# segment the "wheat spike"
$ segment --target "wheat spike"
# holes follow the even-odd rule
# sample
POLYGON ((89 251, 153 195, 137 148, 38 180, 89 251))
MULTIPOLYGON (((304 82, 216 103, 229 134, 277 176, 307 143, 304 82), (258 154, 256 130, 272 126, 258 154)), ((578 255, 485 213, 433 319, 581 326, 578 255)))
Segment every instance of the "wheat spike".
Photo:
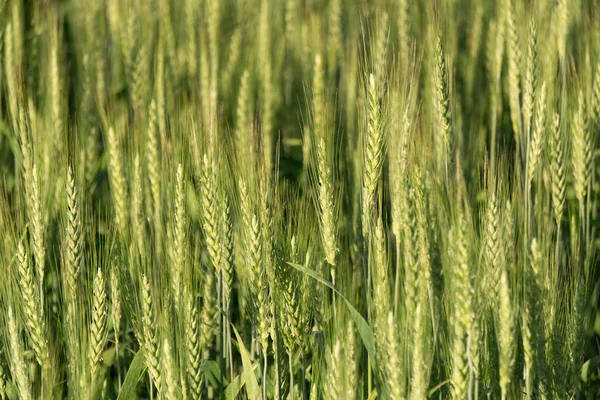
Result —
POLYGON ((593 80, 592 103, 592 115, 596 126, 600 126, 600 58, 597 63, 596 72, 593 80))
POLYGON ((202 378, 201 361, 202 349, 200 346, 200 325, 198 308, 195 303, 191 299, 186 302, 186 313, 187 317, 186 326, 186 347, 187 351, 186 370, 192 398, 199 399, 202 393, 202 378))
POLYGON ((181 281, 186 263, 186 250, 187 246, 186 227, 185 195, 184 190, 185 185, 182 166, 179 163, 176 175, 175 202, 175 216, 172 237, 173 243, 171 251, 171 264, 172 268, 171 275, 171 282, 173 290, 173 296, 175 309, 179 311, 181 296, 181 281))
POLYGON ((334 197, 331 171, 327 161, 327 152, 324 139, 322 138, 318 141, 317 153, 319 176, 319 195, 321 230, 322 239, 327 261, 330 265, 333 282, 335 283, 335 275, 336 255, 338 251, 336 234, 334 197))
POLYGON ((22 242, 19 242, 17 253, 18 268, 20 280, 19 280, 24 309, 26 318, 25 324, 30 337, 37 361, 41 367, 45 369, 49 367, 49 357, 48 340, 43 309, 39 296, 39 288, 35 281, 30 261, 22 242))
POLYGON ((438 144, 438 154, 440 165, 443 165, 447 173, 447 165, 452 145, 452 118, 450 105, 448 79, 446 63, 446 60, 440 37, 438 36, 436 41, 435 56, 435 82, 437 118, 438 122, 437 138, 438 144))
POLYGON ((500 381, 500 386, 502 394, 502 399, 507 399, 512 376, 514 361, 514 325, 513 314, 511 306, 510 291, 506 269, 503 268, 500 272, 497 295, 498 295, 498 304, 496 326, 498 339, 500 381))
POLYGON ((364 140, 363 186, 362 195, 363 206, 362 211, 363 236, 367 236, 373 204, 377 189, 378 182, 381 176, 384 154, 384 143, 385 139, 384 132, 381 125, 381 114, 377 89, 377 82, 374 75, 370 73, 369 78, 367 96, 368 103, 367 107, 368 119, 366 136, 364 140))
POLYGON ((530 184, 532 182, 540 162, 544 145, 546 124, 546 105, 547 91, 545 83, 544 83, 541 88, 538 100, 535 126, 533 128, 529 145, 527 179, 530 184))
POLYGON ((105 282, 100 268, 99 267, 93 283, 92 313, 91 311, 92 319, 90 326, 90 340, 89 357, 92 385, 96 384, 97 375, 105 345, 107 340, 107 325, 108 309, 105 282))
POLYGON ((78 196, 71 167, 69 165, 67 177, 67 225, 65 239, 66 279, 68 292, 68 300, 72 301, 77 291, 77 280, 79 276, 83 244, 82 229, 78 196))
POLYGON ((12 306, 9 306, 7 314, 8 314, 8 325, 9 343, 11 363, 11 369, 13 376, 13 378, 19 390, 20 399, 29 400, 33 399, 31 389, 31 385, 27 367, 23 358, 23 346, 19 327, 13 311, 12 306))
POLYGON ((508 70, 508 80, 510 96, 509 101, 512 124, 516 142, 518 143, 522 129, 522 123, 520 103, 520 72, 521 54, 516 26, 512 0, 506 0, 506 19, 508 70))
POLYGON ((37 166, 34 164, 31 170, 31 182, 28 186, 28 209, 30 213, 29 217, 31 225, 30 228, 30 233, 32 237, 32 244, 38 283, 41 299, 43 299, 43 293, 45 270, 45 260, 46 250, 44 245, 45 237, 45 230, 43 222, 43 217, 41 207, 41 200, 37 166))
POLYGON ((163 394, 165 399, 176 399, 180 398, 179 393, 179 388, 172 348, 168 339, 166 337, 163 341, 162 352, 162 371, 161 376, 164 377, 164 383, 166 387, 165 393, 163 394))
POLYGON ((155 325, 155 321, 152 297, 148 280, 146 275, 142 275, 141 289, 142 321, 142 346, 148 370, 153 383, 160 394, 162 387, 162 383, 159 359, 160 361, 159 351, 156 340, 155 325))
POLYGON ((208 250, 211 258, 212 264, 216 271, 220 273, 222 265, 222 252, 223 248, 220 236, 222 224, 219 224, 223 215, 220 211, 216 196, 217 196, 217 184, 215 176, 216 172, 216 166, 214 162, 210 162, 205 154, 203 161, 203 165, 201 183, 201 190, 203 211, 202 218, 202 224, 206 240, 208 250))
POLYGON ((108 131, 109 172, 109 176, 111 187, 112 198, 115 211, 115 219, 121 235, 126 236, 128 227, 127 194, 127 184, 125 178, 122 154, 120 144, 113 127, 110 127, 108 131))
POLYGON ((523 114, 524 128, 527 135, 531 130, 532 118, 533 116, 534 100, 536 93, 537 71, 537 40, 536 27, 533 19, 530 24, 530 32, 528 48, 528 54, 525 78, 523 86, 523 114))
POLYGON ((555 113, 553 117, 552 133, 550 136, 550 156, 551 160, 550 167, 552 187, 552 205, 557 226, 560 226, 564 209, 566 188, 565 175, 564 146, 560 126, 560 119, 559 115, 555 113))
POLYGON ((571 143, 572 141, 571 157, 575 194, 579 203, 580 209, 583 209, 585 200, 587 193, 588 183, 591 172, 591 166, 593 158, 593 144, 591 136, 586 108, 585 98, 581 90, 579 93, 579 102, 573 124, 571 143))
POLYGON ((471 331, 473 316, 472 301, 473 291, 470 278, 468 254, 465 232, 466 228, 464 218, 465 217, 461 217, 459 222, 450 233, 449 242, 451 245, 452 261, 455 266, 453 276, 453 289, 455 293, 454 306, 454 340, 452 374, 453 392, 452 391, 453 398, 462 399, 466 397, 468 392, 469 376, 467 335, 471 331))

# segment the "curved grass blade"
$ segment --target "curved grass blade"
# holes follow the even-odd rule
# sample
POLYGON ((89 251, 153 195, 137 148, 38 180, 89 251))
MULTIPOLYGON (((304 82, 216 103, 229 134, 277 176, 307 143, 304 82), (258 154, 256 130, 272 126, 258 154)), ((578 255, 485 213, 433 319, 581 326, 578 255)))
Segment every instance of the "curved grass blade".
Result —
POLYGON ((125 379, 117 400, 132 400, 136 398, 135 392, 138 384, 146 370, 146 365, 142 351, 138 351, 134 357, 125 377, 125 379))
POLYGON ((243 370, 243 379, 245 380, 247 393, 250 400, 261 400, 261 393, 258 384, 257 380, 251 360, 250 356, 242 341, 236 328, 232 324, 232 327, 237 339, 240 352, 242 358, 243 370))
POLYGON ((367 350, 373 369, 376 369, 375 349, 373 332, 367 322, 362 316, 352 305, 339 291, 334 285, 317 272, 299 264, 288 262, 287 264, 304 273, 330 288, 342 298, 345 302, 352 318, 356 325, 362 340, 367 350))

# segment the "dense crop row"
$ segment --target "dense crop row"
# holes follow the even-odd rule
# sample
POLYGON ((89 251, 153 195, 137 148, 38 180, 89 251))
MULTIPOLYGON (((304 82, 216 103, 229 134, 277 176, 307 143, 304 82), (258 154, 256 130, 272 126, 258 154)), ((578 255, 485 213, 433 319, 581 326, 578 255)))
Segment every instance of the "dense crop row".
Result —
POLYGON ((0 399, 313 399, 542 399, 597 398, 600 361, 596 342, 597 268, 599 189, 595 158, 600 126, 600 6, 589 0, 449 0, 427 1, 393 0, 0 0, 0 399))

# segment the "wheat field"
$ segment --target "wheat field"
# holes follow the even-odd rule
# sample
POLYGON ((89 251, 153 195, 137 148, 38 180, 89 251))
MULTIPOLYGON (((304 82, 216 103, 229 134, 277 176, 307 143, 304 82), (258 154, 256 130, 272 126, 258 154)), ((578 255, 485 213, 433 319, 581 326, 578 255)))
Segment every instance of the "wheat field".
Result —
POLYGON ((598 276, 600 169, 595 161, 600 133, 600 3, 589 0, 0 0, 0 400, 113 399, 290 399, 471 399, 600 399, 600 281, 598 276))

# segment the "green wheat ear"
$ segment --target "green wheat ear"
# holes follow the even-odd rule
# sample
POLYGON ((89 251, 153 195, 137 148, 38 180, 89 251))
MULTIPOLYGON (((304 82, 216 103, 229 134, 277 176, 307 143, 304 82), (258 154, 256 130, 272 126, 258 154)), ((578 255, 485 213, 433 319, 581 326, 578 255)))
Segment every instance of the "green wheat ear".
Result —
POLYGON ((447 175, 449 158, 452 151, 452 119, 449 94, 448 77, 445 55, 439 35, 436 40, 435 57, 435 73, 436 105, 438 116, 438 129, 437 134, 439 163, 444 166, 447 175))
POLYGON ((162 382, 160 370, 160 357, 158 348, 155 328, 156 324, 154 313, 154 307, 149 283, 146 275, 142 275, 141 288, 141 300, 142 312, 141 316, 142 328, 142 341, 141 345, 143 349, 147 367, 153 383, 160 394, 162 390, 162 382))
POLYGON ((520 103, 521 103, 520 97, 521 93, 520 84, 521 54, 512 0, 505 0, 506 4, 505 14, 506 16, 506 23, 507 41, 506 50, 508 58, 508 76, 509 94, 510 114, 516 142, 520 144, 520 137, 522 130, 522 120, 520 103))
POLYGON ((19 280, 25 316, 25 323, 38 364, 43 368, 49 368, 49 361, 50 357, 49 353, 48 344, 47 328, 42 305, 40 298, 40 288, 34 278, 31 262, 22 242, 19 242, 17 253, 19 280))
POLYGON ((368 82, 367 95, 367 129, 364 139, 364 157, 363 166, 362 215, 363 235, 367 236, 370 221, 373 210, 377 187, 381 174, 384 158, 384 146, 385 136, 381 121, 381 113, 379 101, 378 83, 374 75, 370 73, 368 82))
POLYGON ((108 313, 107 298, 105 284, 101 269, 99 268, 93 282, 92 313, 91 311, 92 319, 90 326, 90 342, 89 357, 92 385, 96 382, 99 367, 100 367, 101 358, 107 339, 107 323, 108 313))
POLYGON ((565 172, 564 147, 563 140, 561 133, 560 120, 559 115, 555 113, 553 117, 552 131, 550 137, 550 166, 552 189, 552 204, 556 225, 560 226, 564 210, 566 189, 565 172))
POLYGON ((25 400, 29 400, 33 399, 31 391, 31 387, 29 375, 27 370, 27 366, 23 357, 23 345, 19 326, 13 311, 12 306, 9 306, 7 314, 8 320, 7 324, 8 326, 9 344, 11 360, 11 371, 13 375, 13 379, 16 383, 19 390, 20 397, 25 400))

